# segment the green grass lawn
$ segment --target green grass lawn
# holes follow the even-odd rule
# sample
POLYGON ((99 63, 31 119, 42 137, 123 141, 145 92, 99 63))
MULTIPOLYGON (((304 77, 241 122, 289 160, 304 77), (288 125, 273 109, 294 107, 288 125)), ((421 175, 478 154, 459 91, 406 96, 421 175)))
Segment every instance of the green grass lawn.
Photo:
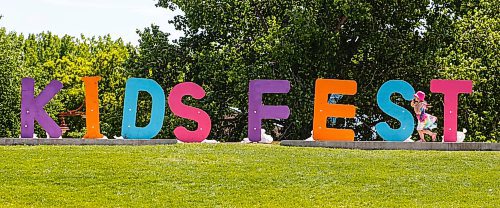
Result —
POLYGON ((277 145, 252 145, 230 144, 209 145, 195 144, 178 144, 169 146, 20 146, 0 147, 0 206, 19 206, 136 207, 140 206, 183 207, 346 207, 372 206, 449 207, 498 207, 500 203, 500 152, 448 152, 426 151, 372 151, 282 147, 277 145))

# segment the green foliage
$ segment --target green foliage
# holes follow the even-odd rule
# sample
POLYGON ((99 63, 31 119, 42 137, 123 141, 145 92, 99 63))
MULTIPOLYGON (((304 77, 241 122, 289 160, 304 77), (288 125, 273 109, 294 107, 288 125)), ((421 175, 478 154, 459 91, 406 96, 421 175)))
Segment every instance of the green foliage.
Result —
POLYGON ((476 141, 500 141, 500 118, 498 115, 498 109, 500 109, 500 94, 497 92, 500 85, 500 17, 500 6, 497 1, 489 1, 481 0, 474 4, 470 3, 462 5, 468 10, 461 19, 455 22, 454 27, 454 41, 440 51, 438 59, 442 65, 440 72, 441 76, 450 79, 474 80, 474 91, 472 96, 460 96, 460 100, 459 127, 468 128, 469 140, 476 141))
POLYGON ((500 152, 450 152, 428 151, 371 151, 307 148, 294 148, 271 145, 251 145, 229 144, 213 145, 191 144, 179 144, 166 146, 32 146, 0 147, 0 184, 0 206, 24 207, 28 206, 39 207, 402 207, 495 207, 500 204, 499 171, 500 152))
MULTIPOLYGON (((128 66, 132 75, 138 77, 152 79, 160 83, 167 96, 175 84, 184 82, 184 76, 189 70, 188 62, 183 59, 184 55, 179 46, 171 44, 168 39, 169 34, 161 32, 157 26, 154 26, 138 32, 140 36, 140 46, 131 56, 128 66), (183 66, 187 66, 182 70, 178 70, 183 66)), ((174 127, 181 125, 185 126, 189 123, 174 116, 167 106, 163 128, 156 138, 176 138, 173 134, 174 127)), ((138 126, 144 126, 148 124, 150 119, 151 105, 151 98, 140 93, 137 121, 138 126)), ((192 126, 193 122, 188 125, 192 126)))
MULTIPOLYGON (((456 59, 451 52, 458 48, 455 42, 466 42, 475 51, 489 50, 489 55, 476 57, 492 62, 479 74, 461 77, 473 79, 476 83, 476 93, 461 106, 460 127, 468 128, 469 132, 479 132, 468 138, 475 141, 497 140, 498 119, 493 110, 486 111, 480 106, 490 106, 486 109, 498 109, 484 95, 499 84, 487 80, 498 71, 493 63, 498 63, 498 36, 490 34, 490 42, 473 45, 472 39, 482 40, 473 34, 461 36, 468 26, 459 26, 474 20, 469 19, 472 13, 485 21, 482 28, 497 35, 498 29, 487 24, 498 24, 497 19, 478 11, 488 11, 498 14, 498 5, 493 1, 480 1, 481 3, 418 0, 393 2, 381 1, 281 1, 229 0, 225 1, 205 0, 159 0, 157 6, 174 10, 178 8, 185 12, 185 16, 177 16, 171 23, 187 35, 174 43, 168 42, 168 35, 154 26, 141 33, 140 57, 133 62, 143 67, 141 76, 151 75, 168 88, 182 81, 192 81, 202 85, 207 91, 207 97, 200 101, 195 102, 211 115, 213 123, 212 137, 228 141, 237 141, 246 136, 248 81, 255 79, 286 79, 292 82, 292 91, 286 95, 265 95, 265 104, 287 104, 293 112, 288 120, 264 122, 266 130, 275 129, 276 123, 284 125, 272 134, 279 139, 303 139, 309 137, 312 126, 314 82, 317 78, 349 79, 358 81, 358 93, 353 97, 344 97, 341 103, 354 103, 358 108, 357 117, 364 124, 357 126, 349 119, 335 126, 353 128, 357 131, 357 140, 373 140, 372 127, 381 120, 388 121, 396 128, 399 124, 378 109, 375 96, 380 86, 390 79, 405 79, 417 89, 429 92, 430 80, 436 78, 458 78, 446 62, 456 59), (231 106, 240 109, 243 113, 231 111, 231 106), (482 120, 487 120, 489 127, 482 126, 482 120)), ((435 107, 430 112, 442 118, 441 97, 430 94, 430 101, 435 107)), ((403 101, 399 96, 395 96, 394 101, 411 109, 408 102, 403 101)), ((457 50, 458 56, 469 56, 462 50, 457 50)), ((175 123, 178 119, 167 116, 170 123, 175 123)))
MULTIPOLYGON (((392 79, 405 79, 418 89, 428 89, 430 79, 437 77, 436 69, 435 52, 444 45, 448 37, 438 30, 448 31, 451 26, 451 18, 441 14, 453 5, 433 8, 429 7, 430 2, 425 0, 396 2, 376 1, 271 1, 218 1, 160 0, 158 6, 172 9, 181 8, 186 16, 179 16, 172 22, 179 29, 183 30, 186 36, 173 44, 161 38, 142 37, 140 48, 147 50, 149 45, 177 48, 165 58, 165 52, 157 50, 143 55, 150 58, 137 61, 143 65, 158 63, 164 64, 152 68, 156 77, 167 86, 172 86, 182 80, 195 82, 202 85, 208 92, 208 96, 199 104, 211 114, 214 125, 212 137, 235 142, 246 136, 248 81, 254 79, 286 79, 291 81, 292 89, 288 95, 265 96, 265 104, 287 104, 293 112, 288 120, 268 121, 264 123, 268 130, 275 128, 274 122, 285 126, 272 134, 277 138, 302 139, 309 137, 312 126, 314 82, 317 78, 351 79, 358 82, 358 94, 354 97, 344 97, 342 103, 354 103, 358 107, 358 117, 365 125, 355 126, 351 119, 347 119, 347 124, 339 126, 357 129, 357 140, 372 140, 372 127, 380 120, 390 120, 378 108, 375 102, 375 96, 379 87, 385 82, 392 79), (244 112, 240 114, 231 111, 229 107, 236 107, 244 112), (442 24, 436 28, 431 26, 442 24)), ((153 35, 162 34, 156 26, 146 30, 153 35)))
MULTIPOLYGON (((126 79, 131 76, 153 79, 160 83, 167 94, 178 83, 189 81, 199 84, 208 92, 203 100, 184 99, 185 103, 203 109, 211 116, 213 125, 210 137, 223 141, 239 141, 246 136, 249 81, 255 79, 285 79, 291 81, 292 91, 286 95, 265 95, 264 102, 268 105, 288 105, 292 111, 289 119, 264 121, 264 127, 278 139, 306 139, 312 128, 314 82, 318 78, 327 78, 357 80, 359 92, 354 96, 345 96, 340 103, 356 104, 360 126, 352 119, 340 120, 335 126, 341 128, 355 128, 357 140, 377 140, 372 129, 377 122, 388 121, 394 127, 400 125, 378 109, 376 102, 376 93, 380 86, 388 80, 401 79, 408 81, 415 89, 427 92, 429 103, 434 106, 429 112, 439 117, 441 127, 443 118, 442 96, 429 93, 430 79, 469 79, 474 81, 474 94, 460 97, 459 129, 467 128, 469 141, 498 141, 500 120, 497 115, 500 97, 495 91, 498 87, 500 26, 498 0, 459 1, 426 0, 380 1, 271 0, 267 1, 249 0, 158 0, 157 6, 173 10, 180 8, 186 15, 176 17, 171 23, 187 35, 176 41, 169 41, 169 35, 153 25, 139 32, 139 47, 126 46, 121 40, 113 41, 109 36, 98 38, 59 37, 48 33, 24 36, 0 30, 0 84, 1 94, 0 111, 6 118, 0 122, 0 135, 14 137, 19 134, 19 84, 22 77, 31 76, 37 80, 37 93, 54 78, 62 81, 66 88, 45 108, 55 120, 59 112, 76 109, 84 103, 82 76, 102 75, 103 79, 100 83, 101 123, 103 133, 108 136, 120 135, 123 95, 126 79)), ((157 138, 173 138, 173 128, 182 124, 192 129, 196 126, 195 122, 176 117, 167 109, 164 126, 157 138)), ((149 122, 151 105, 149 95, 140 93, 138 125, 143 126, 149 122)), ((65 137, 82 137, 84 130, 83 118, 68 119, 72 130, 65 137)), ((410 109, 409 103, 395 95, 393 101, 410 109)), ((39 127, 37 133, 44 135, 39 127)))
POLYGON ((20 78, 22 63, 22 51, 23 39, 14 33, 7 33, 4 28, 0 28, 0 114, 2 118, 0 121, 0 136, 15 137, 19 136, 20 123, 19 119, 20 109, 20 78))
MULTIPOLYGON (((6 119, 2 119, 0 135, 10 137, 15 137, 19 136, 20 102, 20 79, 26 77, 33 77, 36 82, 35 90, 37 94, 53 79, 63 82, 64 87, 45 108, 56 122, 60 119, 56 116, 60 113, 76 109, 85 104, 84 87, 81 78, 87 76, 101 76, 99 97, 101 104, 101 110, 102 132, 106 135, 120 135, 120 130, 125 82, 128 76, 124 66, 129 57, 130 46, 126 46, 121 40, 114 41, 108 36, 96 38, 87 38, 83 36, 79 39, 69 36, 59 37, 50 33, 43 33, 36 35, 31 34, 26 38, 18 36, 14 33, 7 34, 3 28, 0 32, 1 41, 0 48, 0 61, 2 94, 0 110, 6 119)), ((82 117, 67 118, 67 122, 71 130, 64 136, 69 137, 82 137, 85 131, 85 121, 82 117)), ((39 126, 36 131, 40 137, 46 137, 44 132, 39 126)))

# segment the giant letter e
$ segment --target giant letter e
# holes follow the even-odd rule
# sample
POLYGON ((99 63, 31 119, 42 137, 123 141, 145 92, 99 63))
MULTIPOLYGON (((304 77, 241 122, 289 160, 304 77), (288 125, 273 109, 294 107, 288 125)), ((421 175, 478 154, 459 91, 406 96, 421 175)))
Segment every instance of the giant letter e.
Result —
POLYGON ((357 92, 357 84, 355 81, 330 79, 317 79, 316 81, 313 126, 313 136, 316 141, 354 141, 355 132, 351 129, 343 129, 327 128, 326 124, 328 116, 329 117, 355 118, 356 109, 354 105, 329 104, 328 101, 329 94, 355 95, 357 92))

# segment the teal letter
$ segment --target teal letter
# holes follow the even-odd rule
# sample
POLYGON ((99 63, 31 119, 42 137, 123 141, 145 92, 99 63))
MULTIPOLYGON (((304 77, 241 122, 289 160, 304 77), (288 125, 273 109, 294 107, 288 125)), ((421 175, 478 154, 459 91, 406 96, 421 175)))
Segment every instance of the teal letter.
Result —
POLYGON ((127 139, 150 139, 156 136, 160 131, 162 127, 165 113, 165 95, 163 90, 159 84, 153 80, 136 78, 129 78, 126 84, 122 126, 122 136, 127 139), (136 127, 137 108, 138 96, 140 91, 144 91, 150 94, 152 99, 152 109, 150 123, 145 127, 136 127))
POLYGON ((399 121, 401 125, 398 129, 393 129, 385 122, 378 123, 375 127, 377 132, 384 140, 389 141, 403 141, 407 139, 413 133, 414 129, 415 122, 413 116, 409 111, 402 107, 395 104, 391 101, 391 95, 394 93, 398 93, 402 95, 405 100, 410 101, 412 100, 415 92, 414 88, 408 83, 404 81, 400 80, 392 80, 383 84, 379 90, 377 96, 377 103, 380 109, 385 113, 399 121))

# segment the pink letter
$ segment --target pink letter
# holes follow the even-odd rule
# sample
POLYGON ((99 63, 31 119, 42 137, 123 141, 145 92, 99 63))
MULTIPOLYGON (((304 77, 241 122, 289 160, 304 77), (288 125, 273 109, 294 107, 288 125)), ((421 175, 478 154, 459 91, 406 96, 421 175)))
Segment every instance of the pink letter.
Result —
POLYGON ((457 138, 457 122, 458 100, 458 95, 462 93, 472 93, 473 82, 468 80, 432 80, 430 84, 430 88, 431 92, 436 93, 440 93, 444 94, 444 142, 456 142, 457 138))
POLYGON ((182 99, 184 96, 189 95, 196 99, 202 99, 206 94, 203 88, 195 83, 189 82, 177 84, 171 91, 168 100, 168 104, 172 112, 177 116, 188 119, 196 121, 198 124, 198 128, 194 131, 190 131, 183 127, 178 127, 174 129, 174 134, 180 141, 185 142, 201 142, 206 139, 209 135, 211 130, 211 120, 209 115, 205 111, 189 106, 183 104, 182 99))

